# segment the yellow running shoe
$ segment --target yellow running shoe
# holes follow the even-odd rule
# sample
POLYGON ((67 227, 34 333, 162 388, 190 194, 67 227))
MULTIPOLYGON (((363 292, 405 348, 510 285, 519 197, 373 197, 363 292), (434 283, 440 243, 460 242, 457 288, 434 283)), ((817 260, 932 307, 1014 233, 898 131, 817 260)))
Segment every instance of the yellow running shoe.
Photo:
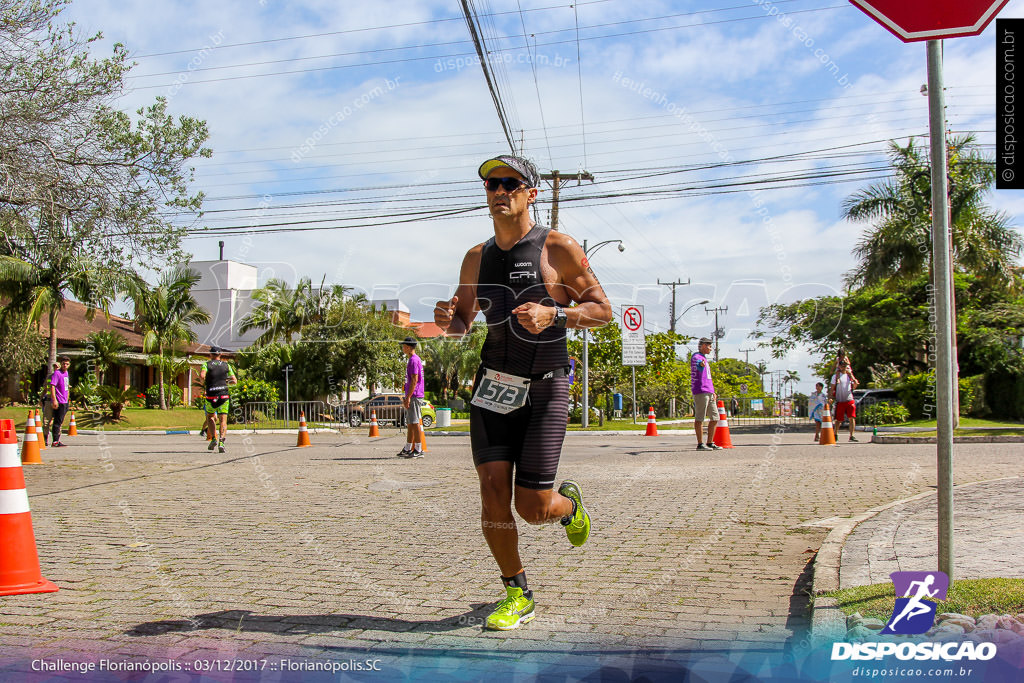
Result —
POLYGON ((573 546, 581 546, 588 540, 591 528, 591 520, 583 504, 581 491, 577 483, 570 480, 561 483, 558 493, 574 501, 576 505, 576 511, 574 517, 563 519, 562 523, 565 528, 568 538, 573 546))
POLYGON ((534 617, 535 604, 533 599, 525 597, 521 588, 512 586, 506 587, 507 597, 500 602, 495 610, 486 620, 484 628, 490 630, 511 630, 531 621, 534 617))

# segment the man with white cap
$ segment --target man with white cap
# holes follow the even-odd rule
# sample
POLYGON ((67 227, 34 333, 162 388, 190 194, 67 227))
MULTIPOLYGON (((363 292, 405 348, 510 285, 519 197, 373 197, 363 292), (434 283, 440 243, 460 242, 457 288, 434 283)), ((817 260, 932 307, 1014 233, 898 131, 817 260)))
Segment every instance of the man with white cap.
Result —
POLYGON ((710 364, 706 355, 711 351, 712 343, 711 339, 704 337, 698 341, 698 352, 691 355, 691 386, 694 402, 694 427, 697 439, 697 451, 721 450, 721 447, 713 443, 714 435, 718 419, 717 405, 715 401, 715 391, 710 371, 710 364), (705 416, 709 419, 706 444, 704 439, 703 424, 705 416))

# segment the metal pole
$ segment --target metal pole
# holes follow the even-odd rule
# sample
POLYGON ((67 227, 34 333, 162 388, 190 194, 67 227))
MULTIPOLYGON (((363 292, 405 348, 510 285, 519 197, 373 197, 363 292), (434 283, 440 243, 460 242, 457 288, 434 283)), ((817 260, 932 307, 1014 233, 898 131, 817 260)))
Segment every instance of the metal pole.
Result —
POLYGON ((953 498, 952 494, 953 428, 952 397, 953 360, 951 356, 951 275, 950 271, 948 195, 942 64, 942 40, 929 40, 927 46, 931 162, 933 283, 932 290, 935 300, 937 351, 936 374, 937 418, 937 492, 938 514, 938 568, 953 581, 953 498))
POLYGON ((581 427, 585 429, 589 426, 589 393, 588 350, 589 342, 588 331, 585 327, 583 330, 583 357, 582 394, 582 406, 581 427))
POLYGON ((286 370, 285 372, 286 390, 286 395, 285 418, 286 423, 285 428, 288 429, 289 427, 290 408, 289 397, 289 378, 290 372, 286 370))
POLYGON ((633 420, 633 424, 636 424, 636 385, 635 366, 631 366, 632 368, 632 404, 633 420))

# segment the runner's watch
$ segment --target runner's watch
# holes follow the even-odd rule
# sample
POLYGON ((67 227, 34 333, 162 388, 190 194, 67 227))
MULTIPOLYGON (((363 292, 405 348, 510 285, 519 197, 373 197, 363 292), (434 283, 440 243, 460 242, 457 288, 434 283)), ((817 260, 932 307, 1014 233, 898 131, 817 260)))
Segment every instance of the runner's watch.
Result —
POLYGON ((555 310, 555 315, 553 321, 553 325, 555 328, 564 329, 567 323, 567 316, 563 308, 557 304, 554 306, 555 310))

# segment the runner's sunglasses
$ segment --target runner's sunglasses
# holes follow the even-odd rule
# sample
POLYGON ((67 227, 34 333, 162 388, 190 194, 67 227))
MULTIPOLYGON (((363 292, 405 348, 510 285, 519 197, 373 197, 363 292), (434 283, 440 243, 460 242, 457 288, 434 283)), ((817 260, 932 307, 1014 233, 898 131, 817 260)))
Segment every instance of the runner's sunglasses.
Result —
POLYGON ((484 181, 484 185, 487 191, 493 192, 497 191, 500 185, 506 192, 512 193, 523 186, 527 186, 527 183, 519 179, 511 177, 504 177, 502 178, 489 178, 484 181))

